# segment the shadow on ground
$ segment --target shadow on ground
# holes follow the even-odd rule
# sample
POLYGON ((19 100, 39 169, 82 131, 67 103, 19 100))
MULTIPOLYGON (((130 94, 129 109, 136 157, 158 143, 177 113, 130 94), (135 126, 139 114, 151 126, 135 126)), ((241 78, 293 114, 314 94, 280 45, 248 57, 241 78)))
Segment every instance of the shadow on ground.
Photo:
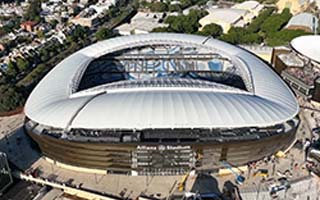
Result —
POLYGON ((204 174, 199 174, 196 179, 194 184, 191 190, 191 192, 200 194, 201 198, 202 199, 207 200, 205 199, 218 200, 242 200, 241 196, 239 194, 239 188, 230 181, 227 181, 224 183, 222 191, 219 188, 219 184, 217 180, 212 175, 204 174))
POLYGON ((9 161, 12 164, 17 168, 22 171, 24 171, 28 169, 32 164, 40 158, 40 154, 38 151, 37 147, 33 141, 29 138, 25 132, 22 126, 17 129, 0 140, 0 151, 6 153, 9 161))
POLYGON ((219 188, 218 181, 212 176, 204 174, 199 174, 196 178, 196 179, 193 186, 192 187, 191 192, 197 192, 201 194, 206 193, 213 193, 219 196, 223 195, 219 188))

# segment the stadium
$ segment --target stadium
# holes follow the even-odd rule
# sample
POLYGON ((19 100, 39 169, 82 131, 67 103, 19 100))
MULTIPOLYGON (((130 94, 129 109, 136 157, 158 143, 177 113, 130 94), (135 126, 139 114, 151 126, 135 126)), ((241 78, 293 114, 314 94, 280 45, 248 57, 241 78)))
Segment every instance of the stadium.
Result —
POLYGON ((226 161, 236 166, 260 159, 287 148, 294 142, 296 130, 299 123, 298 117, 299 107, 294 95, 288 87, 270 67, 254 55, 240 48, 212 38, 184 34, 154 33, 149 34, 118 37, 93 44, 69 56, 49 72, 34 89, 27 101, 25 107, 26 120, 24 126, 26 131, 39 146, 44 156, 58 163, 77 168, 99 170, 108 173, 121 173, 135 175, 151 174, 162 175, 179 174, 195 168, 200 171, 212 172, 222 167, 221 161, 226 161))

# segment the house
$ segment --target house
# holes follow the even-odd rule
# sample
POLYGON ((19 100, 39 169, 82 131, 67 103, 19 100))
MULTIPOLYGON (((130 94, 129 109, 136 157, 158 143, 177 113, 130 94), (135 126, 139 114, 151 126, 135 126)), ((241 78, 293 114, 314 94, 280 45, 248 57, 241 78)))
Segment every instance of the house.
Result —
POLYGON ((147 33, 151 32, 154 28, 163 27, 167 27, 168 25, 162 22, 166 14, 162 13, 158 13, 142 12, 138 12, 131 20, 131 21, 132 22, 123 24, 115 28, 115 31, 122 35, 140 34, 147 33))
POLYGON ((227 33, 231 27, 243 27, 250 23, 254 18, 258 16, 263 9, 264 7, 263 5, 256 1, 245 1, 245 2, 238 4, 235 5, 230 8, 218 8, 215 6, 213 6, 207 10, 209 14, 199 20, 201 27, 200 29, 209 24, 214 23, 220 25, 223 29, 223 33, 227 33))
POLYGON ((37 23, 33 21, 26 21, 20 24, 21 29, 25 30, 29 32, 33 32, 34 28, 37 23))
POLYGON ((262 10, 264 9, 264 5, 263 5, 256 1, 251 0, 249 1, 245 1, 241 3, 237 4, 235 4, 232 8, 244 10, 248 11, 253 17, 253 18, 259 15, 262 10))
POLYGON ((96 26, 99 22, 98 14, 95 10, 91 8, 87 8, 78 14, 77 16, 70 20, 73 24, 79 25, 87 27, 92 27, 96 26))
POLYGON ((309 6, 315 1, 311 0, 279 0, 276 4, 276 6, 279 12, 281 12, 284 10, 282 9, 288 8, 293 15, 295 15, 302 12, 306 11, 309 6))
POLYGON ((209 14, 199 20, 201 27, 200 29, 209 24, 214 23, 220 25, 222 28, 224 33, 227 33, 232 26, 237 26, 242 27, 247 23, 244 21, 244 17, 247 13, 247 11, 245 10, 230 8, 214 8, 208 10, 209 14))

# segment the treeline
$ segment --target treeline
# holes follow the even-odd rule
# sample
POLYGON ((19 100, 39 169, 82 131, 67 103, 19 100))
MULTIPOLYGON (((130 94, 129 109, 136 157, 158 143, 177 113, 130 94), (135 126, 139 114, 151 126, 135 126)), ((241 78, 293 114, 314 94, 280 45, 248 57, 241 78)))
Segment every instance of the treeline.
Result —
POLYGON ((196 5, 203 5, 208 1, 206 0, 182 0, 177 3, 172 4, 170 3, 171 1, 162 2, 158 1, 153 2, 141 1, 140 4, 140 8, 147 8, 151 10, 149 11, 156 12, 182 12, 182 10, 191 6, 196 5))
MULTIPOLYGON (((37 51, 32 52, 32 59, 24 58, 17 58, 9 63, 8 69, 0 72, 5 75, 0 76, 0 115, 13 111, 22 106, 23 106, 29 94, 40 80, 55 66, 62 60, 66 58, 67 56, 88 45, 95 41, 92 30, 88 28, 80 26, 75 26, 73 29, 68 31, 66 41, 62 44, 57 41, 53 41, 49 44, 37 51)), ((103 27, 111 27, 128 16, 135 8, 132 7, 132 0, 123 0, 118 2, 118 4, 107 11, 106 16, 103 20, 103 27)), ((39 4, 40 0, 32 0, 31 6, 28 9, 28 13, 25 14, 25 19, 38 21, 37 17, 39 12, 39 4)), ((99 28, 95 35, 96 40, 102 40, 116 36, 108 28, 99 28)))
POLYGON ((33 57, 33 60, 38 60, 38 62, 33 64, 37 65, 23 77, 20 81, 16 84, 21 87, 27 87, 30 91, 34 85, 53 67, 57 64, 67 56, 80 49, 81 48, 90 44, 90 40, 88 38, 89 29, 81 26, 76 26, 72 33, 73 34, 68 35, 66 40, 64 44, 57 42, 53 42, 49 45, 43 48, 39 51, 38 55, 33 57))
POLYGON ((195 10, 191 10, 189 14, 187 15, 172 16, 168 16, 165 20, 165 24, 166 23, 170 25, 166 28, 154 29, 154 32, 172 32, 183 33, 187 33, 191 34, 197 32, 200 25, 198 21, 203 17, 208 14, 206 11, 195 10))
POLYGON ((216 24, 211 24, 207 25, 200 31, 198 31, 200 26, 199 21, 201 18, 208 14, 207 11, 199 10, 190 10, 189 15, 169 16, 165 19, 165 22, 170 26, 166 27, 155 28, 152 32, 171 32, 182 33, 195 34, 209 36, 217 37, 221 35, 223 31, 221 27, 222 26, 220 26, 216 24))
POLYGON ((19 107, 23 106, 23 105, 25 101, 26 100, 22 90, 21 89, 16 87, 13 85, 0 85, 0 94, 1 92, 0 99, 0 113, 8 112, 14 110, 19 107))
POLYGON ((21 57, 17 57, 15 61, 13 61, 11 60, 8 64, 7 70, 4 72, 2 73, 6 76, 12 80, 17 79, 17 77, 20 73, 24 73, 25 71, 29 69, 30 65, 30 62, 28 60, 21 57))
POLYGON ((288 22, 292 16, 289 9, 285 9, 280 13, 275 13, 275 8, 267 8, 256 17, 248 26, 244 27, 231 27, 227 34, 222 34, 223 30, 221 26, 213 23, 205 26, 198 32, 200 25, 198 21, 208 13, 205 11, 195 10, 191 10, 188 15, 168 16, 164 21, 170 26, 166 27, 156 28, 152 32, 171 32, 182 33, 197 34, 207 36, 211 36, 233 44, 261 44, 263 43, 270 46, 276 46, 285 45, 289 43, 293 38, 303 35, 310 34, 302 30, 293 30, 283 29, 288 22))
POLYGON ((24 0, 2 0, 1 3, 20 3, 26 1, 24 0))
POLYGON ((24 105, 25 101, 27 97, 34 87, 48 71, 52 69, 54 66, 68 55, 91 43, 88 37, 89 30, 86 28, 80 26, 76 26, 72 33, 67 37, 67 41, 63 44, 62 44, 57 41, 52 41, 48 46, 44 47, 38 52, 33 52, 34 54, 31 59, 27 58, 17 57, 16 59, 9 62, 6 70, 2 70, 1 72, 4 76, 0 76, 0 114, 12 111, 24 105))
POLYGON ((223 30, 221 26, 213 23, 205 26, 199 32, 198 30, 200 26, 198 22, 203 16, 208 15, 206 11, 195 10, 191 10, 188 15, 168 16, 164 21, 170 26, 166 27, 156 28, 152 32, 173 32, 182 33, 197 34, 207 36, 211 36, 233 44, 259 44, 263 43, 270 46, 276 46, 285 45, 289 43, 293 38, 303 35, 310 34, 302 30, 288 30, 283 28, 288 22, 292 16, 289 9, 285 9, 280 13, 275 13, 275 8, 267 8, 256 17, 248 26, 244 27, 231 27, 227 34, 222 34, 223 30))
POLYGON ((281 14, 275 13, 275 8, 268 8, 262 12, 257 18, 253 20, 251 24, 244 28, 238 27, 233 27, 229 30, 227 34, 224 34, 219 38, 230 43, 235 44, 261 44, 262 42, 269 46, 276 46, 285 45, 289 43, 293 38, 303 35, 310 34, 306 32, 301 30, 288 30, 283 28, 288 22, 292 16, 289 9, 284 9, 281 14))
POLYGON ((24 19, 27 20, 35 21, 36 22, 40 22, 41 20, 40 14, 41 12, 41 0, 33 0, 29 1, 30 4, 26 11, 24 15, 24 19))
POLYGON ((14 29, 18 29, 20 28, 20 24, 22 20, 23 19, 19 16, 11 16, 9 17, 5 16, 1 16, 0 18, 2 21, 6 21, 5 25, 3 25, 0 29, 0 37, 1 37, 9 33, 13 32, 14 29))

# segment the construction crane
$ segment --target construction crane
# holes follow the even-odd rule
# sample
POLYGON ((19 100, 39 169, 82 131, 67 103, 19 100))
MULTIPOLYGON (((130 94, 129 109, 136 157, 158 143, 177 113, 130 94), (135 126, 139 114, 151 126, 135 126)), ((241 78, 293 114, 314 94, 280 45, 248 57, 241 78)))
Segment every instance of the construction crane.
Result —
POLYGON ((232 172, 235 176, 236 177, 235 182, 240 185, 242 185, 244 183, 245 179, 245 177, 239 174, 235 171, 233 170, 231 165, 226 161, 221 161, 222 165, 232 172))

